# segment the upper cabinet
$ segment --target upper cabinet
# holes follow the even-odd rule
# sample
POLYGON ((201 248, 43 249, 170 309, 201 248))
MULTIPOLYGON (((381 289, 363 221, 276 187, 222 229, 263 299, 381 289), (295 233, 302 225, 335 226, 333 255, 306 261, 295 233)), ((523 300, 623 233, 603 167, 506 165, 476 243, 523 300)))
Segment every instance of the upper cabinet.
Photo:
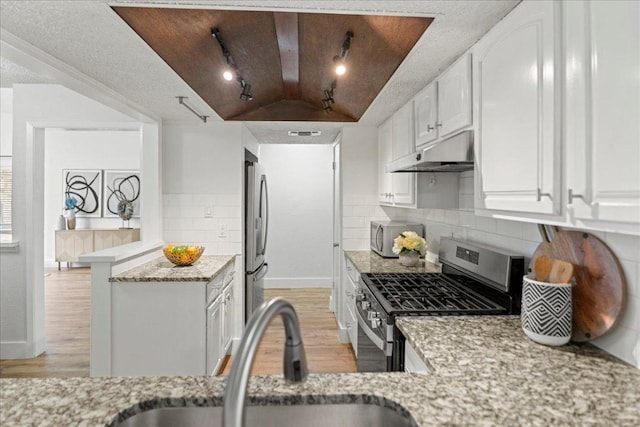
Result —
POLYGON ((378 127, 378 200, 380 204, 392 204, 392 174, 386 172, 386 164, 392 160, 392 119, 390 118, 378 127))
MULTIPOLYGON (((411 101, 404 106, 393 115, 392 120, 392 159, 395 160, 411 153, 415 151, 414 126, 414 117, 413 102, 411 101)), ((415 201, 415 174, 411 173, 392 173, 393 203, 397 205, 412 205, 415 201)))
POLYGON ((567 186, 566 191, 568 211, 571 220, 640 223, 640 2, 573 1, 564 3, 564 18, 566 94, 565 139, 567 147, 567 186))
POLYGON ((455 63, 433 82, 417 95, 414 101, 415 127, 415 146, 422 146, 439 138, 449 136, 462 129, 472 124, 471 79, 471 54, 465 54, 455 63))
POLYGON ((561 95, 558 87, 560 64, 556 59, 560 52, 560 35, 557 29, 559 2, 537 1, 522 3, 500 22, 473 48, 474 68, 474 93, 476 116, 475 146, 476 150, 476 208, 483 209, 557 215, 561 214, 561 139, 559 118, 561 95))

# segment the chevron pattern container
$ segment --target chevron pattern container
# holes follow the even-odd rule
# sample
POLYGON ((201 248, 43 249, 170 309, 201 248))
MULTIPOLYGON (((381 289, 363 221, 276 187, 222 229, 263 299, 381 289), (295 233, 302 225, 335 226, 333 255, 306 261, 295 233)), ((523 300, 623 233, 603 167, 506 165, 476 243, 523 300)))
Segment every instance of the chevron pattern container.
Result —
POLYGON ((522 328, 527 336, 532 340, 539 343, 552 346, 559 346, 568 343, 572 334, 572 289, 570 284, 556 284, 537 281, 527 276, 523 276, 523 290, 521 316, 522 328))

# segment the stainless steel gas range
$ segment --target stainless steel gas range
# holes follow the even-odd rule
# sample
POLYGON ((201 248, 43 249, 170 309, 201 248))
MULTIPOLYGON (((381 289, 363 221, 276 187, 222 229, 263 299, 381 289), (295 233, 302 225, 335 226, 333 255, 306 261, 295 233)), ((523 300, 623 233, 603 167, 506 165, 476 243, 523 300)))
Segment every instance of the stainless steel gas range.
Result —
POLYGON ((520 314, 521 287, 524 270, 524 257, 485 246, 446 238, 441 238, 439 256, 443 267, 441 273, 362 273, 357 296, 358 339, 357 344, 357 364, 359 372, 404 371, 404 337, 395 325, 395 318, 399 316, 492 315, 520 314))

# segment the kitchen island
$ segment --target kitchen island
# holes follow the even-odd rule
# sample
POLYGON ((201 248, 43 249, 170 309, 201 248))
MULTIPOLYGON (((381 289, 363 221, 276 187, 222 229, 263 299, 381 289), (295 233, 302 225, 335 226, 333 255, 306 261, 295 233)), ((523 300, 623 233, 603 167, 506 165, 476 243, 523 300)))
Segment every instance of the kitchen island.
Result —
MULTIPOLYGON (((250 403, 261 404, 268 402, 281 405, 361 402, 409 411, 418 426, 449 425, 554 425, 573 426, 596 425, 637 426, 640 420, 640 371, 590 345, 577 346, 545 347, 532 342, 520 331, 518 317, 503 316, 476 318, 455 317, 398 319, 398 325, 430 365, 432 372, 426 375, 401 373, 313 374, 302 384, 287 384, 281 376, 252 376, 249 386, 250 403)), ((1 414, 0 422, 3 426, 24 425, 110 425, 142 411, 157 407, 222 405, 225 377, 194 377, 82 378, 58 379, 0 379, 1 414)))

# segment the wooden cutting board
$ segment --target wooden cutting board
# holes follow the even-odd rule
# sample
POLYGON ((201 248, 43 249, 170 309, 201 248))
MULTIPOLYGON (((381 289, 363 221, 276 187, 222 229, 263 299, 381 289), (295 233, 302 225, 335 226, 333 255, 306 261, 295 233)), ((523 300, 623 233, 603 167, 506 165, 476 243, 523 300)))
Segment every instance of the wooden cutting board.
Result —
POLYGON ((532 266, 538 256, 544 255, 572 263, 575 267, 575 284, 572 290, 573 329, 572 336, 572 341, 579 342, 585 342, 601 336, 611 329, 616 323, 620 316, 626 301, 626 284, 623 272, 618 260, 606 244, 593 235, 589 233, 556 229, 553 238, 540 244, 534 253, 532 259, 532 266))

